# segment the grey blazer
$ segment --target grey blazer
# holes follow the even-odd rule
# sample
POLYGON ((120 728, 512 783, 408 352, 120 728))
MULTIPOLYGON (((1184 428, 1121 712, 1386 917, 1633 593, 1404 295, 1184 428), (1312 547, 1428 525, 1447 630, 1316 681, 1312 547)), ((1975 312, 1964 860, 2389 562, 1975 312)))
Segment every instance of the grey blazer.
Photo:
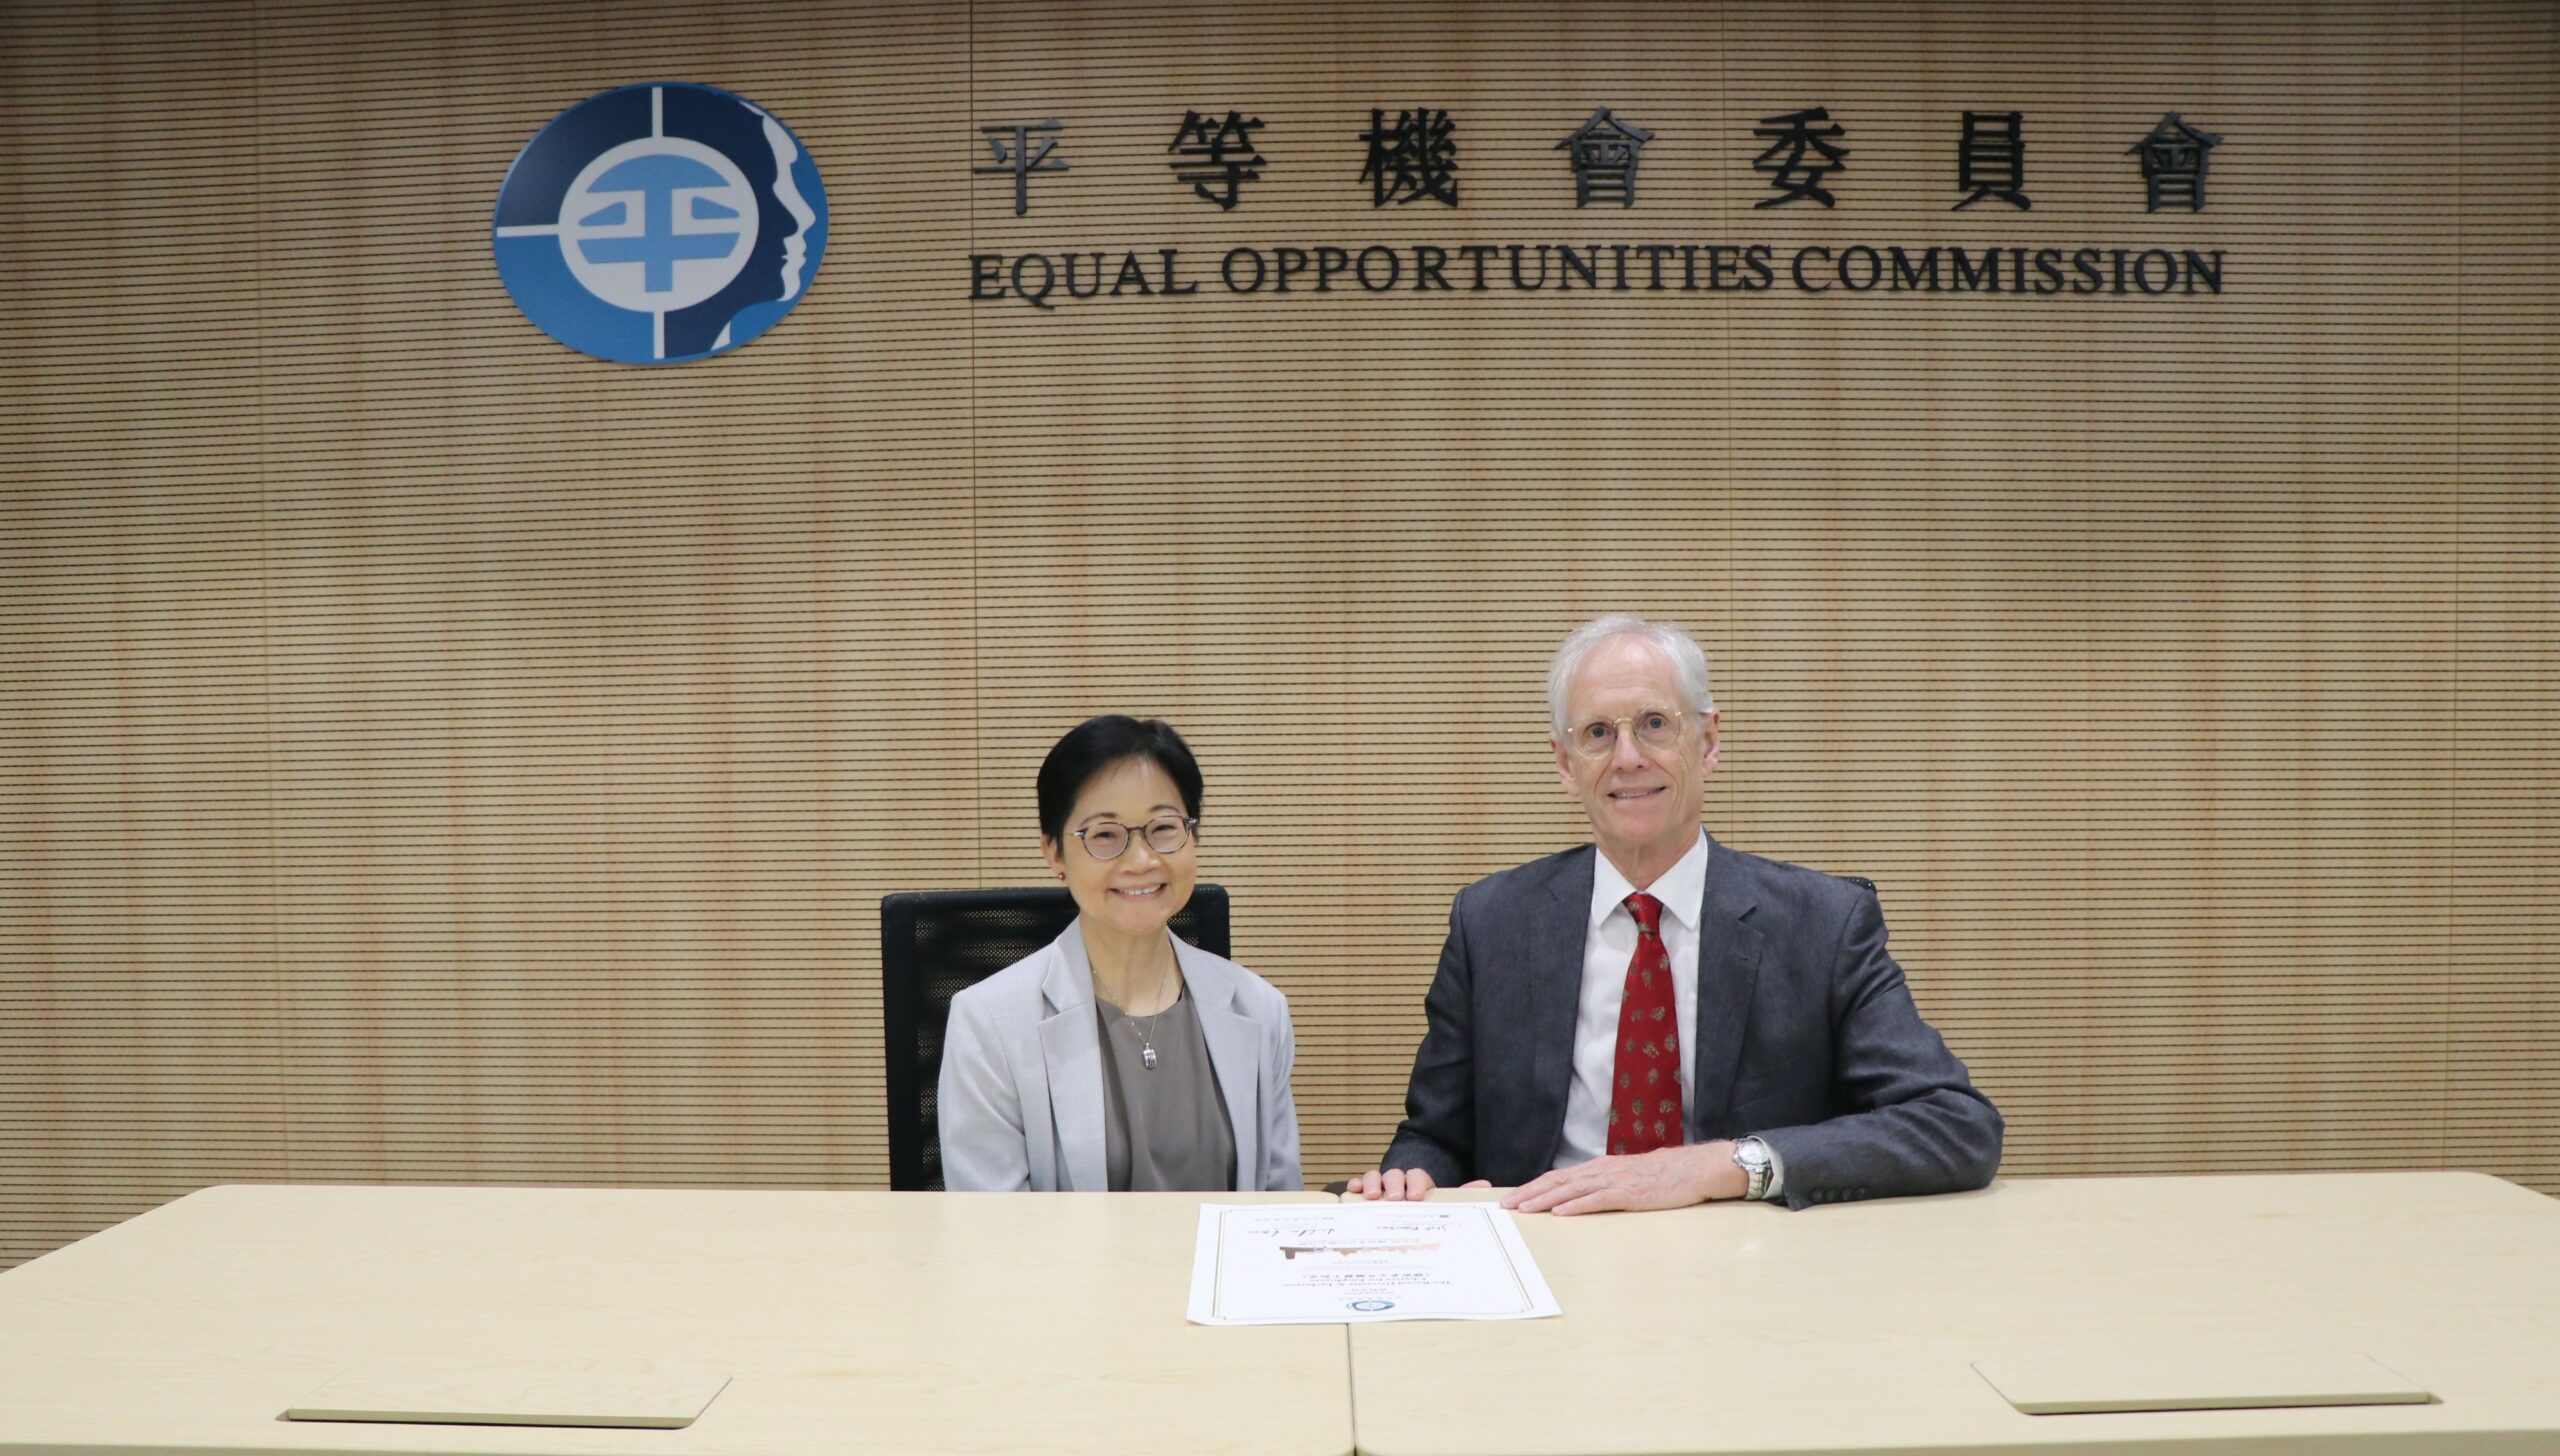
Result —
MULTIPOLYGON (((1759 1135, 1779 1156, 1789 1206, 1978 1188, 1992 1179, 2000 1160, 2004 1121, 1936 1031, 1921 1018, 1893 958, 1876 896, 1844 880, 1711 844, 1704 895, 1691 1097, 1684 1108, 1688 1142, 1759 1135)), ((1480 1177, 1510 1187, 1550 1169, 1563 1133, 1596 850, 1586 845, 1479 881, 1459 892, 1436 976, 1426 998, 1426 1033, 1415 1058, 1404 1119, 1380 1166, 1424 1169, 1443 1185, 1480 1177)))
MULTIPOLYGON (((1078 920, 1052 944, 958 994, 952 1001, 939 1078, 937 1114, 945 1187, 952 1190, 1104 1191, 1107 1187, 1105 1109, 1101 1046, 1090 967, 1078 920)), ((1284 995, 1244 967, 1173 938, 1178 967, 1194 1003, 1213 1072, 1230 1114, 1236 1150, 1236 1189, 1297 1191, 1302 1187, 1297 1123, 1290 1084, 1295 1042, 1284 995)))

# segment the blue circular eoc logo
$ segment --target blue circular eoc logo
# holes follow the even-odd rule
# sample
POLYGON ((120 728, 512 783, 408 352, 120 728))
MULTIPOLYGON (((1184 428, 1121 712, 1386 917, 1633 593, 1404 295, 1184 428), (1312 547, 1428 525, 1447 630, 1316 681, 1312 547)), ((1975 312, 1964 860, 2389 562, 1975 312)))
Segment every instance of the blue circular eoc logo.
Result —
POLYGON ((653 82, 604 92, 561 112, 523 148, 500 188, 493 225, 493 248, 500 277, 524 315, 556 340, 586 353, 625 363, 681 363, 738 347, 772 325, 806 293, 819 268, 829 225, 823 186, 807 150, 781 121, 742 97, 709 86, 653 82))
POLYGON ((1354 1311, 1367 1312, 1379 1312, 1389 1310, 1395 1307, 1395 1301, 1373 1297, 1348 1301, 1348 1307, 1354 1311))

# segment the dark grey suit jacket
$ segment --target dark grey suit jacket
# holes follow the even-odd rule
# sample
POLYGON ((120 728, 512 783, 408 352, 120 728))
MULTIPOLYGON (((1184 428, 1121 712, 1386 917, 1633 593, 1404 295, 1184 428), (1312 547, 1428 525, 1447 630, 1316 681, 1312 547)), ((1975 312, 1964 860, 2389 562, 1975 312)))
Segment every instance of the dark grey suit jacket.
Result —
MULTIPOLYGON (((1845 880, 1712 844, 1704 891, 1692 1093, 1685 1106, 1688 1142, 1759 1135, 1780 1157, 1789 1206, 1974 1189, 1990 1181, 2000 1161, 2004 1121, 1936 1031, 1920 1017, 1894 959, 1875 894, 1845 880)), ((1425 1169, 1443 1186, 1482 1176, 1503 1187, 1525 1183, 1551 1168, 1563 1132, 1596 850, 1588 845, 1477 881, 1459 893, 1436 977, 1426 997, 1427 1029, 1410 1078, 1406 1116, 1380 1166, 1425 1169)))

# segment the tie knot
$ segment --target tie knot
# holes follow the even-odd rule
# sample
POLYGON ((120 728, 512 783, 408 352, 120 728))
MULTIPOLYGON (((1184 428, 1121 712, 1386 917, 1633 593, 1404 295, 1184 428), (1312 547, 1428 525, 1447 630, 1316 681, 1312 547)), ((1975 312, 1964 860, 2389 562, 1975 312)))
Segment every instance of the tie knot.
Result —
POLYGON ((1628 896, 1624 902, 1638 924, 1640 935, 1651 937, 1658 936, 1662 903, 1656 898, 1647 893, 1639 891, 1628 896))

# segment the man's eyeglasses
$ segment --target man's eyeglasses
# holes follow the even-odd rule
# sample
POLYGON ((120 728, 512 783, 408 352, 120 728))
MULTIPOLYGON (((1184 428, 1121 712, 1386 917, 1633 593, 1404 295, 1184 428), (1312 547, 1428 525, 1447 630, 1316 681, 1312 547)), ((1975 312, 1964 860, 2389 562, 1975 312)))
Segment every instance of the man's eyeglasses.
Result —
POLYGON ((1159 856, 1168 856, 1179 852, 1191 842, 1198 823, 1197 819, 1166 816, 1134 829, 1109 820, 1072 831, 1090 857, 1102 861, 1115 860, 1126 851, 1134 836, 1142 836, 1150 849, 1159 856))
POLYGON ((1650 708, 1634 715, 1590 720, 1573 729, 1567 742, 1578 756, 1598 759, 1616 752, 1621 732, 1631 732, 1637 745, 1649 750, 1661 750, 1676 746, 1683 737, 1687 723, 1695 714, 1650 708))

